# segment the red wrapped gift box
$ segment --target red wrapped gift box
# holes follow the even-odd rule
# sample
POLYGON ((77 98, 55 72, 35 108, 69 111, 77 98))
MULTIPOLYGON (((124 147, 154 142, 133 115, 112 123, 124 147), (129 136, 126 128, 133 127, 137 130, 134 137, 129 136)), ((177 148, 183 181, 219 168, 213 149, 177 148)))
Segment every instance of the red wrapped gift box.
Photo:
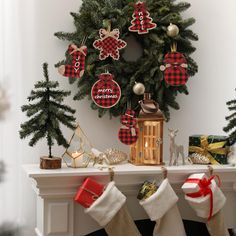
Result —
POLYGON ((98 183, 90 178, 86 178, 82 185, 78 190, 76 195, 74 199, 76 202, 80 204, 86 208, 89 208, 96 199, 100 196, 101 196, 105 188, 105 186, 99 183, 98 183))

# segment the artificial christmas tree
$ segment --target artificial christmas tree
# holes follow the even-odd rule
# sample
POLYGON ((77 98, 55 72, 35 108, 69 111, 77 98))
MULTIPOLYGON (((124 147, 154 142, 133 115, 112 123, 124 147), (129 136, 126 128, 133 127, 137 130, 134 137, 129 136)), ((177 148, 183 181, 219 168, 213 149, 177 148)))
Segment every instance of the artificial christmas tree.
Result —
POLYGON ((46 137, 49 150, 49 157, 41 157, 40 168, 47 169, 55 169, 61 167, 61 158, 56 158, 52 156, 52 148, 55 139, 59 145, 63 145, 64 147, 68 147, 68 144, 61 131, 60 126, 60 122, 72 130, 76 127, 73 123, 76 119, 70 114, 75 114, 75 110, 66 105, 62 104, 64 98, 70 95, 69 91, 58 90, 56 89, 59 85, 59 83, 55 81, 50 81, 48 74, 48 64, 44 62, 43 67, 45 81, 38 81, 34 86, 35 90, 32 90, 30 95, 28 98, 29 102, 36 100, 40 100, 36 102, 37 103, 22 106, 22 111, 27 113, 26 114, 30 119, 21 125, 20 136, 23 139, 33 134, 33 136, 29 143, 30 146, 34 146, 40 139, 46 137))
POLYGON ((228 106, 229 111, 230 111, 234 112, 230 115, 226 117, 226 120, 229 121, 228 125, 223 128, 224 131, 228 133, 230 133, 229 137, 232 144, 236 142, 236 99, 232 99, 234 100, 231 100, 226 103, 228 106))
MULTIPOLYGON (((188 94, 188 90, 186 85, 182 83, 179 87, 168 85, 163 78, 163 74, 159 67, 163 64, 164 55, 169 51, 172 44, 177 43, 179 52, 183 54, 188 65, 187 72, 189 76, 193 76, 197 72, 198 68, 196 62, 191 58, 191 54, 196 50, 192 44, 191 40, 198 40, 198 36, 188 28, 196 21, 192 18, 186 19, 181 18, 181 12, 186 10, 190 7, 190 3, 182 2, 175 3, 173 0, 149 0, 145 1, 146 7, 157 27, 151 30, 149 33, 140 35, 135 32, 130 32, 129 29, 134 9, 132 1, 128 0, 84 0, 78 13, 71 13, 76 29, 73 33, 58 32, 54 34, 59 38, 71 42, 79 46, 85 37, 87 38, 86 43, 88 50, 88 54, 86 58, 86 65, 83 79, 77 80, 73 77, 68 78, 71 83, 77 82, 78 90, 74 97, 75 101, 83 99, 87 96, 91 99, 91 89, 96 80, 98 75, 108 70, 113 74, 122 91, 121 98, 119 102, 113 107, 109 108, 103 108, 98 106, 92 101, 91 108, 98 111, 100 117, 109 112, 111 116, 118 116, 124 114, 127 108, 127 102, 132 104, 131 109, 138 113, 140 108, 138 104, 141 97, 139 93, 133 93, 133 88, 135 83, 142 83, 145 87, 147 92, 151 93, 154 100, 160 105, 160 109, 164 112, 166 118, 169 119, 169 107, 179 109, 179 105, 176 101, 176 97, 179 93, 188 94), (124 49, 120 50, 120 57, 118 61, 110 57, 100 61, 99 56, 100 52, 93 47, 94 41, 99 39, 99 29, 103 29, 111 33, 111 29, 118 29, 120 33, 119 38, 127 42, 126 38, 132 35, 141 46, 143 50, 142 56, 135 61, 127 61, 123 55, 124 49), (170 34, 171 29, 167 27, 171 24, 178 26, 179 31, 178 34, 170 34)), ((57 68, 61 65, 69 64, 70 56, 66 53, 66 59, 56 64, 57 68)))

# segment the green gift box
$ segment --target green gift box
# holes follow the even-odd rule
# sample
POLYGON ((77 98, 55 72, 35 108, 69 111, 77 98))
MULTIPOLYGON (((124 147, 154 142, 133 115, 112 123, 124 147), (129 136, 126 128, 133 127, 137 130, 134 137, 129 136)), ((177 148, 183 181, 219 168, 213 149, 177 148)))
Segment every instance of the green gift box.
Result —
POLYGON ((210 163, 214 165, 217 164, 228 164, 227 155, 228 157, 229 149, 229 137, 225 136, 221 136, 209 135, 210 136, 204 135, 193 135, 189 137, 189 156, 194 153, 195 153, 199 154, 208 158, 210 163))

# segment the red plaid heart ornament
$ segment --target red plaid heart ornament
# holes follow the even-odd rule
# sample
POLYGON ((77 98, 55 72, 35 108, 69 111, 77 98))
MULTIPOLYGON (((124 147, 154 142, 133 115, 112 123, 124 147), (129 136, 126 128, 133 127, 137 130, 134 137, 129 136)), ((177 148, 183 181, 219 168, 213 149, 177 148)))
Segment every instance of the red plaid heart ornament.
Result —
POLYGON ((91 91, 91 95, 92 99, 96 105, 102 108, 110 108, 114 106, 119 102, 121 95, 121 90, 119 85, 116 81, 112 80, 114 79, 114 76, 112 74, 108 73, 103 73, 99 75, 99 79, 93 86, 91 91))
POLYGON ((165 57, 164 61, 165 65, 163 65, 159 68, 163 71, 164 71, 164 78, 167 84, 171 85, 172 86, 178 86, 185 85, 188 80, 189 76, 188 76, 186 68, 187 68, 187 62, 183 54, 178 52, 170 52, 165 55, 165 57))
POLYGON ((71 44, 68 48, 68 52, 71 56, 72 57, 72 61, 71 64, 67 65, 62 65, 58 68, 58 72, 62 75, 66 77, 76 78, 80 78, 83 76, 85 68, 85 61, 87 53, 87 48, 85 45, 78 48, 75 44, 71 44))
POLYGON ((127 45, 127 43, 119 38, 120 33, 118 28, 111 31, 107 31, 106 29, 100 29, 99 31, 100 39, 94 41, 93 46, 100 51, 99 59, 101 60, 105 60, 106 58, 110 56, 111 57, 115 60, 119 60, 120 56, 119 50, 120 50, 126 47, 127 45))
POLYGON ((131 22, 132 25, 129 27, 129 31, 133 32, 137 32, 139 34, 144 34, 149 33, 149 30, 155 29, 157 25, 154 22, 153 24, 153 20, 150 16, 150 13, 147 11, 146 6, 144 2, 138 1, 138 2, 134 4, 134 11, 133 16, 132 14, 133 19, 131 22))

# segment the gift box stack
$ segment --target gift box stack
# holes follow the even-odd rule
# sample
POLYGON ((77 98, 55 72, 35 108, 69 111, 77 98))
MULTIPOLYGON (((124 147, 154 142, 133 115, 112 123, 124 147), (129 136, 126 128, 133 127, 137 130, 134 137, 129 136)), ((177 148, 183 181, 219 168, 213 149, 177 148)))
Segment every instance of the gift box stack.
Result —
POLYGON ((189 137, 189 156, 190 156, 195 153, 203 156, 208 158, 209 159, 209 163, 214 165, 221 164, 228 164, 227 158, 229 151, 229 146, 230 146, 229 142, 229 138, 226 136, 222 136, 208 135, 210 136, 202 135, 193 135, 189 137))

